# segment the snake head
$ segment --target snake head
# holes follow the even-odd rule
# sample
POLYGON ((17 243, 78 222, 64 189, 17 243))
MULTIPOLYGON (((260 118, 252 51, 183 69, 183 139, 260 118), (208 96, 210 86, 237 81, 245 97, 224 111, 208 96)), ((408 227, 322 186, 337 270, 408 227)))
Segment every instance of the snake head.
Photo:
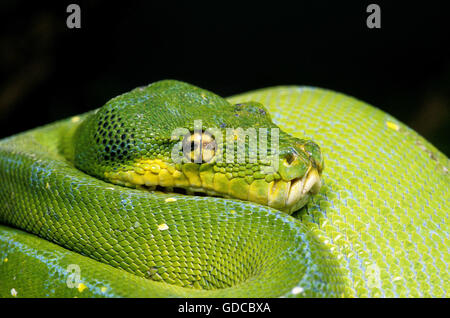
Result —
POLYGON ((116 97, 85 119, 79 126, 74 136, 76 166, 87 173, 113 183, 145 190, 157 190, 183 192, 189 194, 203 194, 250 201, 269 206, 288 213, 298 210, 308 202, 309 197, 319 191, 324 164, 319 146, 312 141, 299 139, 288 134, 274 124, 267 109, 259 103, 249 101, 233 105, 226 100, 210 92, 188 84, 176 81, 161 81, 116 97))

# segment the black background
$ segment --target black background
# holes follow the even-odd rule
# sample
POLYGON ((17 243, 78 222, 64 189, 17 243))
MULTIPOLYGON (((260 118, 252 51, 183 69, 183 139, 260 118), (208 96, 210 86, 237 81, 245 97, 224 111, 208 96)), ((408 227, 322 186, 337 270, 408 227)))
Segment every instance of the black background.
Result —
POLYGON ((416 130, 449 156, 450 129, 450 10, 444 1, 413 2, 409 1, 330 1, 205 2, 139 1, 11 1, 1 1, 0 71, 0 138, 59 119, 99 107, 112 97, 138 86, 162 79, 172 78, 189 82, 225 96, 263 87, 287 84, 319 86, 349 94, 385 110, 416 130), (81 6, 81 29, 68 29, 66 25, 66 6, 72 2, 81 6), (366 25, 366 6, 372 2, 381 6, 381 29, 368 29, 366 25))

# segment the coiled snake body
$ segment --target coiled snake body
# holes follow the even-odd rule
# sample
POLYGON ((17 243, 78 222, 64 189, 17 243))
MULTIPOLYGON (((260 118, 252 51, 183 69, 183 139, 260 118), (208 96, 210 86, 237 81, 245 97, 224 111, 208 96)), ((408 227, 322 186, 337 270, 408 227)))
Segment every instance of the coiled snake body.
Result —
POLYGON ((380 110, 345 95, 311 87, 275 87, 223 99, 205 90, 178 81, 161 81, 114 98, 98 110, 0 140, 0 224, 0 295, 4 297, 352 297, 383 297, 446 296, 448 288, 448 213, 449 159, 412 130, 380 110), (260 150, 250 148, 250 137, 243 139, 246 162, 209 162, 221 145, 226 156, 239 152, 239 145, 228 154, 231 145, 208 133, 206 127, 216 127, 219 132, 241 129, 279 128, 279 150, 269 147, 269 156, 278 155, 277 168, 263 174, 260 168, 268 163, 260 159, 260 150), (172 149, 187 142, 193 146, 191 153, 178 151, 181 161, 174 161, 172 149), (202 128, 196 129, 195 120, 202 120, 202 128))

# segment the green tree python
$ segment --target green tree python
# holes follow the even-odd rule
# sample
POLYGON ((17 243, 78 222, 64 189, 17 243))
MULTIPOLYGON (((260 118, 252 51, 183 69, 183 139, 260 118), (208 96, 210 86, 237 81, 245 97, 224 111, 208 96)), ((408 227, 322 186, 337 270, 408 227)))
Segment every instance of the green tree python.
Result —
POLYGON ((263 89, 224 99, 208 91, 177 81, 160 81, 113 98, 99 109, 18 134, 0 141, 0 296, 5 297, 446 297, 449 286, 449 192, 448 158, 418 134, 391 116, 352 97, 319 88, 286 86, 263 89), (237 128, 278 129, 278 147, 273 147, 268 140, 276 140, 272 129, 267 137, 269 162, 262 157, 259 148, 251 148, 250 138, 245 136, 240 145, 225 133, 229 129, 235 133, 237 128), (217 152, 230 159, 241 151, 245 161, 210 160, 217 152), (210 134, 206 128, 213 128, 227 139, 210 134), (201 120, 201 131, 196 128, 195 120, 201 120), (182 135, 173 135, 178 128, 182 135))

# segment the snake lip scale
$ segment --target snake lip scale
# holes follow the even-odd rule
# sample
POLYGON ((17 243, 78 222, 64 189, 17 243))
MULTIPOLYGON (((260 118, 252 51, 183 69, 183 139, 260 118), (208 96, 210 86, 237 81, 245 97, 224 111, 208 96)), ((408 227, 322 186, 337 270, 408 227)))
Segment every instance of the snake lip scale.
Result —
MULTIPOLYGON (((298 210, 306 204, 310 196, 319 193, 322 184, 320 175, 316 168, 310 167, 306 173, 302 177, 298 177, 286 182, 282 181, 275 181, 271 183, 267 189, 267 205, 275 207, 290 214, 298 210), (280 186, 281 182, 286 188, 285 192, 276 191, 280 186), (282 202, 281 207, 272 203, 276 201, 282 202)), ((202 183, 202 187, 196 187, 191 185, 186 187, 167 187, 159 185, 153 185, 143 180, 144 185, 138 184, 134 184, 139 188, 148 191, 159 191, 165 193, 175 193, 191 195, 205 195, 228 198, 236 198, 229 194, 215 191, 202 183)), ((133 185, 133 180, 136 178, 122 178, 128 181, 129 186, 133 185)))

